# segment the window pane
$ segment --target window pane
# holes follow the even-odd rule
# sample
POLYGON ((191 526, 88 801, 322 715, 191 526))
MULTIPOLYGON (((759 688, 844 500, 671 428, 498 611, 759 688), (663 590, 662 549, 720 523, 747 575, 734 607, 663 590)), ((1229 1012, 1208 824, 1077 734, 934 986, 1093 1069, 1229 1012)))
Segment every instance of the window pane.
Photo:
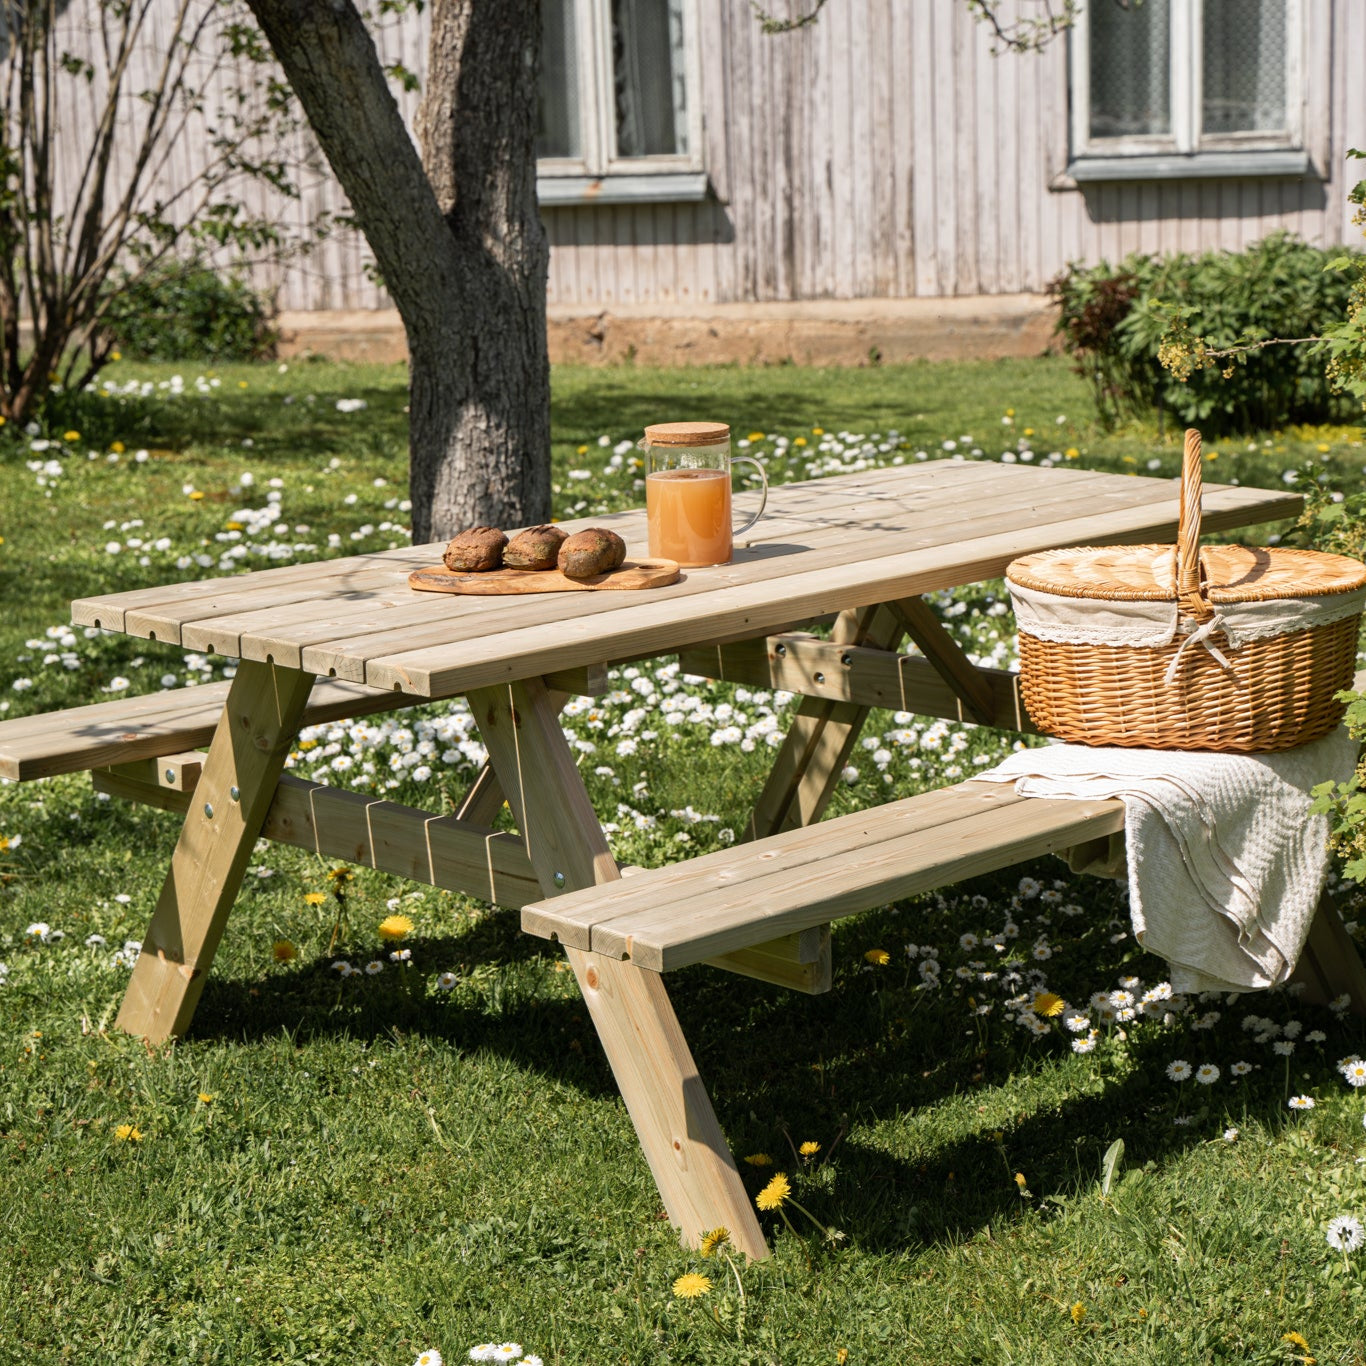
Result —
POLYGON ((542 37, 540 82, 539 87, 537 157, 582 157, 579 115, 577 46, 575 19, 575 0, 542 0, 542 37))
POLYGON ((1090 135, 1095 138, 1171 134, 1170 66, 1171 62, 1171 21, 1169 0, 1145 0, 1144 4, 1123 8, 1111 2, 1088 5, 1090 24, 1090 135))
POLYGON ((612 32, 617 155, 624 157, 684 154, 688 151, 683 33, 683 0, 612 0, 612 32))
POLYGON ((1286 129, 1286 75, 1287 21, 1285 0, 1205 0, 1203 19, 1203 88, 1202 131, 1207 134, 1253 131, 1276 131, 1286 129))

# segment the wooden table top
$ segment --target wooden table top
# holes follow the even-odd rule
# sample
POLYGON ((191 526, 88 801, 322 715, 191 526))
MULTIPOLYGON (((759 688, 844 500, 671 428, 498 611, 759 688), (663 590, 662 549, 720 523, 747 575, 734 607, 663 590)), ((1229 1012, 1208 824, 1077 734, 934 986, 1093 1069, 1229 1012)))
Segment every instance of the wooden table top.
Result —
MULTIPOLYGON (((411 569, 439 564, 443 545, 419 546, 80 599, 72 604, 73 622, 228 656, 259 660, 424 697, 448 697, 476 687, 772 630, 816 616, 999 576, 1015 556, 1064 545, 1175 541, 1179 482, 1072 469, 945 460, 772 487, 766 516, 745 535, 729 565, 689 570, 672 586, 639 592, 559 593, 499 599, 414 592, 406 583, 411 569)), ((1288 492, 1205 484, 1203 527, 1212 532, 1299 515, 1302 499, 1288 492)), ((640 510, 563 523, 566 529, 604 525, 622 534, 632 555, 646 551, 645 513, 640 510)))

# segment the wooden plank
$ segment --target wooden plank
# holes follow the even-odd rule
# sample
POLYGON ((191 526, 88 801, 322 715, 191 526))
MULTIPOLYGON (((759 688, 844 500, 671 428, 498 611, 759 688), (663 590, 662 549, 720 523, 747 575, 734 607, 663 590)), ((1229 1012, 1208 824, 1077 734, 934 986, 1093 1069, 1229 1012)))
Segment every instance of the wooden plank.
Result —
MULTIPOLYGON (((706 1230, 725 1225, 739 1250, 754 1259, 768 1256, 763 1234, 660 977, 614 959, 570 949, 567 954, 671 1222, 689 1246, 697 1246, 706 1230)), ((470 695, 471 706, 500 782, 508 797, 545 895, 621 879, 560 726, 552 698, 535 679, 470 695)))
MULTIPOLYGON (((261 838, 305 849, 325 858, 342 860, 516 909, 542 896, 519 837, 457 815, 440 816, 396 803, 283 775, 261 828, 261 838)), ((193 791, 157 784, 152 773, 138 771, 139 765, 92 771, 95 789, 134 802, 185 813, 195 802, 193 791)))
POLYGON ((830 927, 826 924, 707 960, 707 965, 810 994, 821 994, 831 989, 833 978, 833 962, 830 927))
MULTIPOLYGON (((1031 525, 851 564, 847 554, 803 557, 808 570, 771 582, 751 583, 710 591, 703 602, 693 603, 685 595, 687 582, 659 591, 646 611, 633 605, 591 624, 576 619, 479 642, 434 643, 375 658, 366 642, 349 642, 346 655, 325 647, 303 652, 306 667, 354 671, 359 662, 369 683, 426 696, 441 696, 502 680, 543 672, 548 660, 563 668, 597 659, 666 652, 723 636, 763 633, 777 617, 787 621, 1000 576, 1011 559, 1030 552, 1068 543, 1113 544, 1174 539, 1175 503, 1168 519, 1165 507, 1134 507, 1062 517, 1057 510, 1041 514, 1042 525, 1026 512, 1018 519, 1031 525)), ((1282 518, 1299 500, 1261 492, 1257 497, 1233 497, 1248 491, 1234 489, 1228 498, 1207 497, 1203 525, 1212 531, 1254 520, 1282 518)))
MULTIPOLYGON (((680 671, 753 687, 779 689, 804 695, 961 721, 970 721, 962 700, 926 658, 864 647, 843 647, 810 635, 784 634, 679 652, 680 671)), ((981 668, 978 672, 990 690, 991 702, 985 725, 1026 733, 1037 733, 1020 699, 1017 672, 981 668)))
POLYGON ((677 902, 592 927, 593 951, 628 958, 642 967, 666 972, 787 933, 919 894, 1068 847, 1123 826, 1123 802, 1087 802, 1064 799, 1029 798, 1002 810, 986 809, 964 819, 883 842, 871 848, 855 846, 794 876, 783 868, 711 894, 684 888, 677 902))
MULTIPOLYGON (((141 696, 0 722, 0 777, 22 781, 169 754, 209 744, 231 687, 226 681, 141 696)), ((300 725, 305 726, 400 709, 410 703, 392 690, 377 690, 361 684, 325 679, 316 681, 300 725)))
POLYGON ((775 867, 795 876, 798 869, 815 870, 823 860, 837 859, 851 848, 867 849, 902 836, 949 825, 987 810, 999 811, 1029 799, 1017 796, 1009 784, 966 782, 800 828, 785 830, 757 842, 733 846, 658 869, 648 870, 612 886, 562 896, 522 909, 522 928, 532 934, 584 949, 592 945, 592 929, 610 924, 618 917, 636 917, 649 905, 676 904, 685 890, 688 896, 751 883, 775 867))
POLYGON ((183 1033, 190 1023, 223 930, 312 688, 311 675, 244 661, 234 679, 195 794, 195 805, 188 813, 118 1017, 118 1027, 156 1044, 183 1033))
MULTIPOLYGON (((537 601, 515 604, 469 602, 435 603, 399 588, 389 572, 350 576, 338 601, 321 610, 313 593, 297 602, 281 602, 271 597, 222 611, 209 602, 187 616, 179 606, 157 623, 165 634, 178 633, 182 643, 192 648, 297 665, 303 647, 380 632, 423 631, 449 639, 490 635, 490 621, 500 630, 565 617, 565 605, 537 601)), ((971 476, 954 472, 952 462, 936 462, 942 472, 907 489, 904 479, 886 471, 844 487, 842 480, 784 486, 771 504, 779 518, 764 517, 746 537, 733 565, 710 570, 705 577, 689 573, 690 592, 699 591, 719 575, 746 575, 744 566, 772 559, 775 551, 764 548, 771 539, 792 538, 787 514, 795 513, 802 528, 797 539, 804 545, 847 539, 851 515, 875 506, 881 523, 909 525, 961 500, 967 490, 987 481, 988 466, 973 466, 971 476)), ((644 543, 644 513, 620 514, 622 520, 598 519, 602 525, 613 526, 631 544, 644 543)), ((610 609, 611 604, 588 604, 575 600, 574 611, 579 616, 610 609)), ((148 624, 146 615, 132 619, 136 627, 148 624)))
POLYGON ((984 723, 994 714, 995 700, 993 690, 966 656, 956 639, 949 633, 933 610, 922 597, 899 599, 889 605, 907 634, 962 701, 973 721, 984 723))

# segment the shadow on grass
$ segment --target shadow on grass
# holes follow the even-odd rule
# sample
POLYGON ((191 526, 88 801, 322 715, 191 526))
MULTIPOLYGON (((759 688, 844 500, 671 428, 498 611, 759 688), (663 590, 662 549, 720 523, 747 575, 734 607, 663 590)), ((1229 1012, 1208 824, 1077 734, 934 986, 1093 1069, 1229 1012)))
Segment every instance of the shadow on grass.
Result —
MULTIPOLYGON (((1284 1102, 1269 1071, 1237 1089, 1185 1097, 1197 1118, 1191 1127, 1174 1127, 1176 1092, 1163 1075, 1170 1041, 1133 1038, 1122 1071, 1101 1062, 1084 1072, 1066 1052, 1025 1050, 1012 1036, 985 1050, 975 1038, 965 1043, 963 1010, 921 995, 873 988, 868 974, 844 975, 824 997, 804 997, 702 968, 671 976, 671 997, 732 1148, 739 1156, 765 1149, 788 1172, 801 1164, 786 1146, 815 1138, 834 1159, 834 1182, 814 1181, 802 1202, 861 1247, 891 1251, 968 1238, 985 1227, 1009 1223, 1038 1201, 1022 1193, 1013 1174, 1021 1170, 1034 1193, 1067 1198, 1094 1187, 1106 1147, 1123 1136, 1128 1166, 1166 1162, 1222 1130, 1219 1106, 1236 1106, 1269 1125, 1283 1122, 1284 1102), (862 1137, 832 1144, 848 1125, 857 1125, 862 1137), (1213 1114, 1199 1111, 1208 1096, 1213 1114)), ((412 941, 415 962, 458 968, 463 981, 449 996, 432 997, 422 971, 387 967, 378 977, 340 981, 325 961, 259 980, 209 980, 192 1035, 200 1041, 251 1042, 288 1032, 298 1040, 334 1036, 375 1040, 411 1034, 442 1042, 463 1054, 492 1053, 599 1100, 618 1094, 585 1008, 576 995, 555 995, 546 982, 560 960, 555 947, 519 933, 514 912, 493 912, 457 936, 412 941)), ((755 1192, 772 1171, 742 1166, 748 1186, 755 1192)))

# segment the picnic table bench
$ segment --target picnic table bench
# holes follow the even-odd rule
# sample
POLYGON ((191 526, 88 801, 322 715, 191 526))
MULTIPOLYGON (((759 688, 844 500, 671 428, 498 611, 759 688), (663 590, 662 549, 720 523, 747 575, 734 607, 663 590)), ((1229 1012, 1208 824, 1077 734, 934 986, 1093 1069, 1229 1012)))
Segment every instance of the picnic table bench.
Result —
MULTIPOLYGON (((662 590, 504 599, 412 594, 406 575, 440 559, 435 545, 85 599, 73 604, 74 621, 238 659, 233 681, 0 723, 0 776, 21 780, 89 768, 99 789, 186 815, 118 1020, 122 1028, 156 1042, 187 1029, 255 842, 261 836, 521 909, 526 930, 559 941, 573 968, 670 1218, 690 1244, 720 1224, 750 1256, 767 1255, 762 1233, 664 987, 662 973, 697 961, 812 992, 830 986, 830 920, 1047 852, 1102 844, 1123 827, 1121 803, 1020 799, 999 786, 969 782, 821 822, 871 706, 1030 731, 1013 675, 972 664, 922 595, 998 576, 1013 556, 1064 544, 1172 540, 1178 515, 1176 483, 1082 471, 944 461, 774 488, 767 517, 728 565, 693 571, 662 590), (619 869, 558 721, 567 694, 601 690, 609 663, 676 652, 686 672, 802 694, 740 845, 663 869, 619 869), (284 774, 285 761, 302 726, 455 696, 466 697, 490 759, 454 815, 439 815, 284 774), (793 628, 835 613, 829 639, 793 628), (518 833, 491 828, 505 799, 518 833)), ((1337 919, 1324 912, 1312 936, 1305 975, 1320 996, 1348 990, 1366 1004, 1366 975, 1337 919)), ((1297 494, 1207 485, 1204 524, 1212 531, 1296 515, 1297 494)), ((643 545, 644 515, 638 512, 594 519, 643 545)))

